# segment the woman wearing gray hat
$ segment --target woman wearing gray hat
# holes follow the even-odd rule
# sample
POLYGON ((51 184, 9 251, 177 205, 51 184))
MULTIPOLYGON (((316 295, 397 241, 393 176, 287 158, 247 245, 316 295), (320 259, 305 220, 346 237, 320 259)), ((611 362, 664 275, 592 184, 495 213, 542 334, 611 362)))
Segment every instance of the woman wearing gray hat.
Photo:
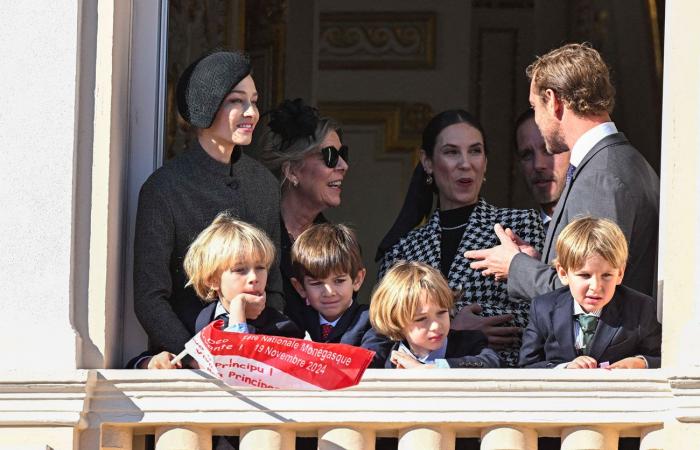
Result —
POLYGON ((322 211, 340 205, 343 180, 348 169, 348 147, 342 144, 342 132, 338 123, 331 118, 320 116, 317 109, 305 104, 301 99, 283 101, 278 107, 270 112, 269 128, 261 139, 261 160, 280 178, 281 190, 281 255, 280 268, 282 273, 285 299, 285 314, 299 326, 304 327, 303 319, 305 303, 293 287, 290 280, 293 275, 291 256, 291 247, 295 239, 314 223, 327 222, 322 211))
MULTIPOLYGON (((136 221, 134 252, 134 305, 136 315, 149 337, 149 351, 179 353, 195 331, 195 321, 204 304, 190 287, 185 287, 187 280, 182 265, 184 256, 192 240, 222 211, 228 211, 237 217, 262 229, 279 245, 279 188, 273 175, 262 165, 241 152, 240 146, 250 144, 259 115, 256 103, 258 96, 247 56, 240 52, 216 52, 203 57, 191 64, 181 75, 177 88, 177 102, 180 115, 195 129, 197 137, 190 148, 154 172, 141 188, 136 221)), ((270 270, 266 291, 266 304, 282 311, 284 304, 279 268, 275 264, 270 270)), ((252 320, 261 309, 252 304, 248 318, 252 320)))

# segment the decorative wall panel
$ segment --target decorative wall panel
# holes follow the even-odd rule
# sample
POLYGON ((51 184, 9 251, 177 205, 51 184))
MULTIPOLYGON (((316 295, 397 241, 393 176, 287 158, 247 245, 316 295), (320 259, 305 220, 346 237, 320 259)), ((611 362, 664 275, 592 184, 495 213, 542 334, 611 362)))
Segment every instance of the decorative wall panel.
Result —
POLYGON ((435 51, 435 14, 431 12, 385 12, 379 13, 357 12, 321 13, 320 19, 319 52, 319 68, 324 69, 402 69, 433 68, 435 51))

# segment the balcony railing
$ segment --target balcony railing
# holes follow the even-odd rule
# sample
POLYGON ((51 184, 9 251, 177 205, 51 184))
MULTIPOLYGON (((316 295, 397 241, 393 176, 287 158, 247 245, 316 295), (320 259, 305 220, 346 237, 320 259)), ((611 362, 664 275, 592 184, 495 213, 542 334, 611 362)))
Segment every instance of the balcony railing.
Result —
POLYGON ((278 391, 229 387, 197 371, 149 371, 95 370, 30 377, 18 372, 0 375, 0 431, 27 427, 74 428, 79 449, 137 450, 142 435, 155 434, 155 449, 211 449, 211 435, 238 435, 241 449, 293 449, 297 437, 316 437, 320 449, 374 449, 377 437, 396 437, 399 449, 453 449, 458 438, 480 438, 482 449, 536 449, 538 437, 560 437, 562 449, 616 449, 619 437, 639 437, 641 449, 663 449, 665 421, 697 422, 700 415, 700 371, 692 369, 680 375, 664 370, 577 371, 571 370, 434 370, 428 371, 368 370, 359 386, 334 392, 278 391))

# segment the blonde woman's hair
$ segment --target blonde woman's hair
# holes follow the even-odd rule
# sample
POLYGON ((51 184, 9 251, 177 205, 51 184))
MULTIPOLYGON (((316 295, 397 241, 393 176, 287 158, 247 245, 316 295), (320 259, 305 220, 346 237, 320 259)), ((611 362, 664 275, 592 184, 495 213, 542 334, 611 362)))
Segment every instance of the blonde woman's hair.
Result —
POLYGON ((628 246, 626 238, 619 226, 609 219, 586 216, 575 219, 564 228, 558 237, 556 245, 557 258, 551 263, 555 266, 559 265, 566 271, 576 271, 585 265, 587 259, 592 256, 598 255, 616 269, 622 269, 626 266, 628 255, 628 246))
POLYGON ((212 280, 218 285, 221 273, 238 263, 244 263, 263 264, 268 270, 275 260, 275 248, 269 237, 263 231, 224 212, 219 214, 209 226, 203 230, 191 244, 185 256, 183 265, 188 278, 187 286, 192 286, 199 297, 207 301, 211 301, 217 298, 217 293, 211 288, 212 280))
POLYGON ((399 261, 388 271, 373 292, 369 311, 370 321, 375 330, 393 340, 403 340, 402 329, 412 321, 420 307, 422 299, 437 303, 440 308, 451 309, 454 303, 454 295, 442 274, 434 268, 422 262, 413 262, 399 261))
POLYGON ((526 74, 533 83, 535 92, 545 101, 544 93, 547 89, 551 89, 562 99, 563 103, 579 116, 594 115, 613 112, 615 101, 615 89, 610 79, 609 69, 599 53, 587 43, 565 45, 537 58, 526 70, 526 74))
POLYGON ((333 118, 321 117, 318 121, 313 135, 301 136, 288 140, 271 130, 266 130, 260 141, 260 154, 261 162, 274 174, 279 178, 282 189, 287 189, 289 185, 286 173, 289 168, 301 167, 307 154, 320 151, 322 143, 329 133, 336 132, 342 141, 342 131, 339 124, 333 118))
POLYGON ((363 266, 361 250, 355 234, 347 225, 339 224, 321 223, 313 226, 306 230, 297 238, 292 247, 291 254, 294 275, 301 284, 305 276, 320 279, 336 274, 349 274, 353 281, 363 266))

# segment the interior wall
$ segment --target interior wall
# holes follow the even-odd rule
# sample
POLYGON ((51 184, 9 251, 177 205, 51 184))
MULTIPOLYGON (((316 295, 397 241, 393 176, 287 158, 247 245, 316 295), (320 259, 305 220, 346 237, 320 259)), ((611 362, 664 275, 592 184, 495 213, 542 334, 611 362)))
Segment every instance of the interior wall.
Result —
MULTIPOLYGON (((398 0, 382 1, 380 5, 371 0, 344 2, 321 0, 319 6, 321 17, 325 13, 354 12, 380 15, 384 12, 398 13, 421 12, 431 13, 435 15, 434 49, 434 67, 397 69, 319 69, 317 94, 320 104, 327 102, 346 103, 361 107, 363 103, 367 104, 367 116, 374 102, 383 102, 396 105, 409 104, 425 105, 434 112, 452 108, 468 108, 469 98, 470 58, 470 3, 462 1, 425 2, 418 0, 398 0)), ((349 223, 357 229, 368 270, 368 275, 360 299, 369 301, 369 293, 375 281, 377 268, 373 260, 377 246, 397 215, 416 160, 416 151, 420 144, 420 131, 431 114, 424 114, 412 128, 413 140, 406 142, 402 149, 387 150, 387 130, 384 122, 344 125, 345 140, 351 148, 350 167, 343 184, 343 202, 340 208, 328 212, 328 217, 334 221, 349 223)), ((404 116, 403 122, 411 121, 404 116)))

